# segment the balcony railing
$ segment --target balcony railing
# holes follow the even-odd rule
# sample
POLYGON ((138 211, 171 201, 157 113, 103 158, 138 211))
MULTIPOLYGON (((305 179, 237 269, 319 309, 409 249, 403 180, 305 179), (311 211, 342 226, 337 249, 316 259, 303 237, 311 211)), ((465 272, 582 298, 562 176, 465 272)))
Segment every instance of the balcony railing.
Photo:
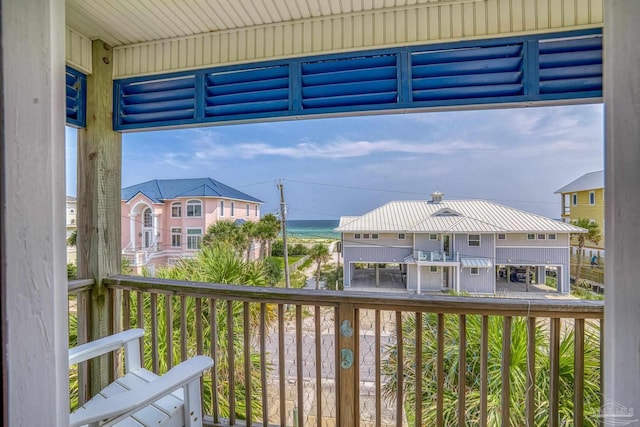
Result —
MULTIPOLYGON (((203 391, 205 419, 215 425, 249 424, 328 427, 339 426, 504 425, 599 425, 603 307, 602 301, 532 300, 391 294, 375 295, 353 292, 303 290, 196 283, 118 275, 105 281, 117 303, 114 320, 123 328, 140 327, 145 328, 144 353, 147 368, 159 373, 195 354, 208 354, 215 360, 214 368, 205 376, 203 391)), ((87 389, 82 375, 71 393, 87 389)), ((90 288, 76 286, 74 292, 81 299, 90 288)), ((78 325, 86 325, 80 312, 78 325)))
POLYGON ((459 262, 459 253, 457 252, 453 255, 449 255, 444 251, 427 251, 417 250, 417 261, 426 262, 459 262))

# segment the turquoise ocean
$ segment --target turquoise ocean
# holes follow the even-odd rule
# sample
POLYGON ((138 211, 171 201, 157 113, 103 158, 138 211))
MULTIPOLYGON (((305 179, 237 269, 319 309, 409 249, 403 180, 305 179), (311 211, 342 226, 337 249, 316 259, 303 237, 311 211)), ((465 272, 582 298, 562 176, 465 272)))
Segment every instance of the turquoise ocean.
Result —
POLYGON ((324 238, 339 239, 341 234, 333 231, 339 224, 339 220, 287 220, 287 235, 291 237, 302 238, 324 238))

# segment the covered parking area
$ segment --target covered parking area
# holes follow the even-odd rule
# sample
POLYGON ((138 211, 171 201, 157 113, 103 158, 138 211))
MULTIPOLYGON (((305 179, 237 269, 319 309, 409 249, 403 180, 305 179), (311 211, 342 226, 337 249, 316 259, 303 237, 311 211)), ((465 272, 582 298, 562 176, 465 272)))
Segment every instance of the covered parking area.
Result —
MULTIPOLYGON (((592 85, 602 77, 579 75, 552 64, 570 57, 591 57, 576 42, 581 36, 559 32, 605 30, 606 188, 607 284, 605 350, 605 394, 610 401, 626 408, 640 407, 640 385, 637 360, 640 337, 636 327, 640 319, 636 261, 640 196, 634 183, 640 181, 636 159, 640 157, 639 82, 640 6, 636 0, 507 2, 491 1, 369 2, 277 2, 283 6, 257 10, 235 9, 230 0, 216 11, 173 9, 166 2, 153 11, 120 1, 66 1, 56 0, 2 1, 2 231, 2 313, 3 417, 5 425, 68 425, 67 297, 65 276, 64 169, 65 54, 67 66, 67 122, 87 127, 79 134, 80 211, 78 236, 79 274, 95 278, 97 297, 91 310, 96 326, 90 335, 101 336, 111 328, 105 315, 110 302, 101 285, 101 279, 119 273, 119 204, 122 131, 149 128, 247 120, 261 120, 312 115, 488 106, 601 101, 602 93, 592 85), (253 99, 256 84, 283 84, 304 80, 322 86, 326 55, 356 52, 354 63, 367 64, 361 74, 342 69, 347 74, 366 75, 379 62, 373 85, 349 81, 347 86, 367 90, 348 96, 318 94, 299 84, 292 90, 270 86, 253 99), (458 58, 492 49, 501 59, 495 73, 437 74, 450 65, 452 55, 458 58), (251 80, 252 92, 245 97, 241 80, 217 93, 216 82, 231 74, 208 68, 244 66, 243 78, 263 74, 260 83, 251 80), (294 61, 287 67, 267 62, 314 56, 312 65, 294 61), (428 45, 426 51, 412 52, 412 70, 409 74, 409 46, 428 45), (373 50, 398 49, 393 68, 388 53, 373 50), (264 61, 261 65, 248 70, 246 64, 264 61), (488 39, 490 46, 478 46, 479 39, 488 39), (48 355, 36 361, 24 355, 48 355), (523 34, 536 34, 512 45, 523 34), (395 91, 383 75, 398 85, 395 91), (280 75, 284 67, 292 73, 280 75)), ((464 69, 487 69, 487 62, 454 61, 464 69)), ((592 64, 581 63, 576 68, 593 72, 592 64)), ((470 61, 490 61, 495 58, 475 58, 470 61)))

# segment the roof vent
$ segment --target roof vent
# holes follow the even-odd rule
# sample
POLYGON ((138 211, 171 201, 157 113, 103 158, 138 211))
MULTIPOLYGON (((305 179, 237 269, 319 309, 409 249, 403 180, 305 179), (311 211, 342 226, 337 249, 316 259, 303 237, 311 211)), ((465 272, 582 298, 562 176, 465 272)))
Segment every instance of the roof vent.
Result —
POLYGON ((432 200, 431 198, 431 203, 441 203, 444 195, 445 194, 437 191, 431 194, 432 200))

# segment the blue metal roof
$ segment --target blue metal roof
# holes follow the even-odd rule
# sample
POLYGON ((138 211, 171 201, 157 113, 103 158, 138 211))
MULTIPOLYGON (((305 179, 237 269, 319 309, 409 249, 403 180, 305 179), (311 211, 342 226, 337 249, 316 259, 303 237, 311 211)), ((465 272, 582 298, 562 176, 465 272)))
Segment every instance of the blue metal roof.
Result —
POLYGON ((263 203, 261 200, 240 191, 218 181, 208 178, 196 178, 192 179, 183 179, 153 180, 127 187, 122 189, 122 200, 128 201, 139 193, 143 194, 155 203, 159 203, 165 200, 170 200, 182 197, 216 197, 263 203))

